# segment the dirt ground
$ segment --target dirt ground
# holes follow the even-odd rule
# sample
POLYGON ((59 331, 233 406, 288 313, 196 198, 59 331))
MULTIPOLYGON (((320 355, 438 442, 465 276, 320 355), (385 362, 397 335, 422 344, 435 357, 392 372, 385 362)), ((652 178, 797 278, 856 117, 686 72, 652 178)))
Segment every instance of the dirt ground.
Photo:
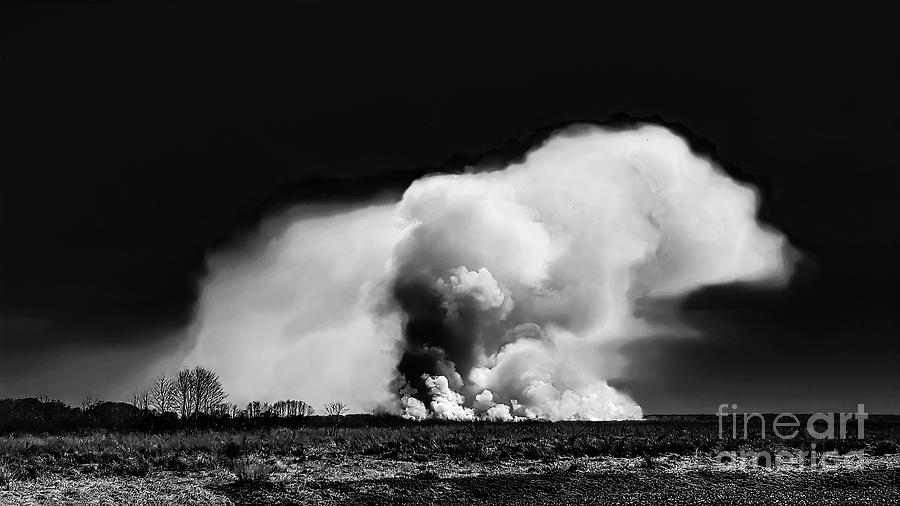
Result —
POLYGON ((11 483, 8 490, 0 490, 0 504, 143 504, 477 504, 772 504, 900 504, 900 455, 869 457, 860 462, 848 463, 828 454, 821 469, 809 469, 797 463, 785 463, 778 469, 718 464, 707 456, 688 457, 669 455, 650 460, 639 458, 586 458, 549 461, 515 460, 498 463, 484 463, 446 459, 417 462, 358 456, 323 458, 273 462, 271 475, 265 481, 253 483, 237 481, 233 472, 225 469, 189 473, 153 472, 144 477, 101 476, 82 470, 11 483))

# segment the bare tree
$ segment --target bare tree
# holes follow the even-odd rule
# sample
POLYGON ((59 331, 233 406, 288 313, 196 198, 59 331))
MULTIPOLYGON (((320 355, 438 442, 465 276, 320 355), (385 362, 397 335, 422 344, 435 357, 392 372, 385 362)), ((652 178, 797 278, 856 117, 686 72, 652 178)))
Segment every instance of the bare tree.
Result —
POLYGON ((336 433, 340 418, 342 416, 348 411, 348 406, 344 403, 340 401, 335 401, 333 402, 325 403, 324 406, 325 414, 333 419, 332 433, 336 433))
POLYGON ((283 417, 303 417, 313 415, 314 409, 309 404, 301 400, 285 400, 283 401, 279 401, 273 404, 273 410, 276 416, 283 417))
POLYGON ((168 378, 164 372, 155 378, 150 390, 150 407, 160 413, 165 413, 176 408, 177 394, 173 379, 168 378))
POLYGON ((100 402, 91 396, 85 396, 81 403, 81 408, 82 412, 86 412, 95 406, 100 402))
POLYGON ((131 399, 131 404, 138 408, 142 410, 149 410, 150 404, 150 398, 151 398, 149 389, 145 389, 140 391, 133 393, 131 399))
POLYGON ((191 371, 192 387, 193 411, 194 416, 198 415, 204 405, 206 398, 206 378, 205 376, 206 370, 199 366, 197 366, 191 371))
POLYGON ((191 371, 193 382, 193 392, 194 414, 203 413, 212 413, 227 396, 216 373, 202 367, 198 366, 191 371))
POLYGON ((343 416, 348 410, 348 406, 344 403, 340 401, 335 401, 324 404, 324 408, 326 416, 338 417, 343 416))
POLYGON ((309 404, 304 401, 299 401, 297 412, 297 416, 305 417, 315 415, 315 409, 309 404))
POLYGON ((209 406, 218 406, 222 404, 228 396, 217 374, 210 372, 210 376, 209 381, 210 385, 207 393, 208 397, 207 402, 209 406))
POLYGON ((175 395, 175 407, 179 409, 181 418, 186 418, 190 417, 192 412, 193 386, 193 375, 190 369, 185 368, 178 372, 173 382, 173 388, 175 395))
POLYGON ((224 417, 229 415, 231 410, 231 404, 226 402, 221 402, 212 407, 210 413, 211 414, 217 417, 224 417))

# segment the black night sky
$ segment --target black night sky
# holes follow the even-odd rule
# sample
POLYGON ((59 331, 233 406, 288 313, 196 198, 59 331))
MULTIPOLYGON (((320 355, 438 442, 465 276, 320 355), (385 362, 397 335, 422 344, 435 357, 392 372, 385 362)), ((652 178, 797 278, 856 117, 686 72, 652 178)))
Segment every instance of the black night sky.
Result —
POLYGON ((895 14, 882 10, 752 8, 690 11, 679 7, 531 7, 518 3, 438 7, 312 2, 193 7, 170 1, 143 8, 113 2, 11 3, 3 6, 0 20, 0 397, 46 394, 74 402, 86 392, 146 374, 151 357, 184 347, 172 333, 189 322, 205 256, 273 211, 301 200, 359 200, 402 190, 412 179, 434 170, 455 171, 486 156, 494 163, 514 158, 554 127, 578 121, 628 123, 635 118, 663 122, 687 137, 696 151, 716 157, 733 177, 762 186, 761 219, 784 231, 805 256, 789 289, 773 293, 722 285, 693 294, 684 304, 684 318, 702 333, 697 339, 642 339, 626 347, 630 365, 615 385, 631 393, 647 412, 713 412, 721 401, 764 410, 851 411, 864 402, 869 412, 900 412, 900 260, 897 223, 900 146, 900 45, 895 14))

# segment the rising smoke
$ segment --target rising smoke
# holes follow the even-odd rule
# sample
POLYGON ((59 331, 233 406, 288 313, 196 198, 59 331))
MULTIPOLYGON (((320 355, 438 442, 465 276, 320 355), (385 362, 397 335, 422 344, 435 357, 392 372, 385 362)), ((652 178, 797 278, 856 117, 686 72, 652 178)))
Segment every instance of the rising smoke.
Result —
POLYGON ((523 162, 490 172, 430 176, 413 182, 399 203, 339 210, 301 208, 266 225, 249 248, 212 258, 193 330, 197 345, 191 358, 217 369, 236 398, 302 396, 316 402, 340 398, 363 410, 385 405, 409 418, 510 420, 515 418, 578 419, 637 418, 641 407, 606 382, 616 374, 616 346, 660 331, 652 321, 636 316, 636 308, 671 302, 701 286, 736 281, 780 284, 789 275, 788 245, 780 234, 756 223, 757 197, 753 189, 733 181, 708 160, 693 154, 683 140, 658 125, 618 132, 588 127, 564 130, 528 154, 523 162))

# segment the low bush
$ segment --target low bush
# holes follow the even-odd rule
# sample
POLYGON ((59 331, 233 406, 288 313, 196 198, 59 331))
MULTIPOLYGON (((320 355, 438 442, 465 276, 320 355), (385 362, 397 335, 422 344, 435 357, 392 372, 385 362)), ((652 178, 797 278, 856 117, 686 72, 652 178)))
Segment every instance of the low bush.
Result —
POLYGON ((273 466, 251 459, 242 459, 235 463, 234 472, 239 482, 256 483, 267 482, 270 478, 273 466))
POLYGON ((866 451, 872 455, 879 456, 900 453, 900 445, 895 441, 883 439, 876 442, 869 447, 866 451))

